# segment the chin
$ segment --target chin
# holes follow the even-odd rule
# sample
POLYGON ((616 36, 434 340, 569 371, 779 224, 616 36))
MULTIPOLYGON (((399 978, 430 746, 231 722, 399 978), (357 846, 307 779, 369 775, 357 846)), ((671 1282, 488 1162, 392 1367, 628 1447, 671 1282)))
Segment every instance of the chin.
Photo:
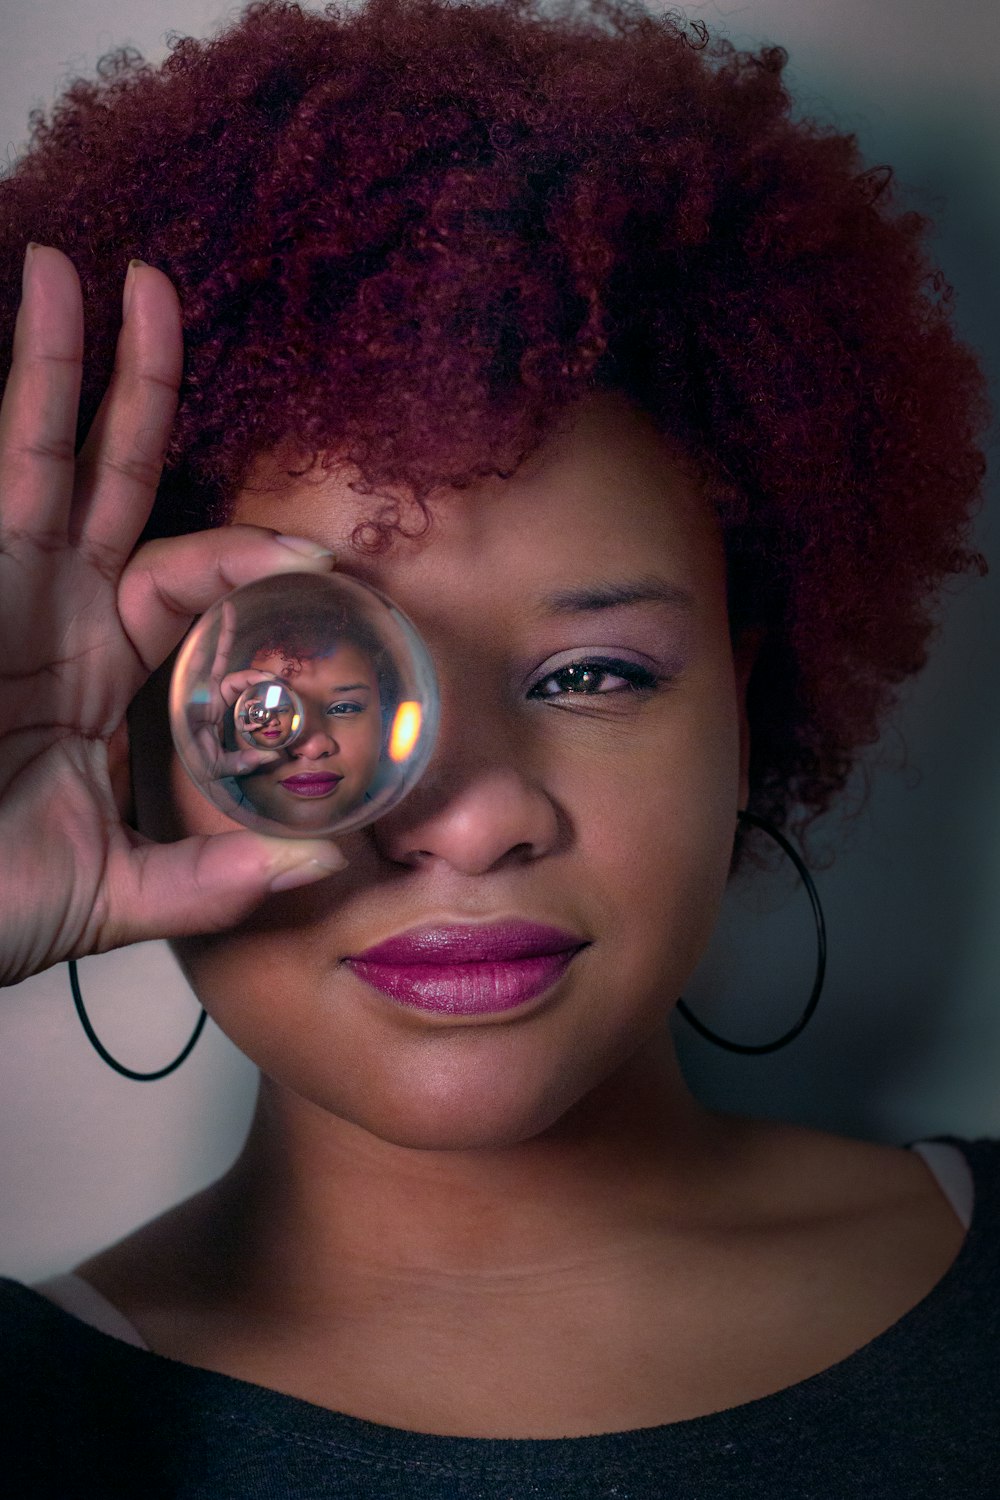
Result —
POLYGON ((488 1090, 470 1087, 470 1080, 454 1080, 434 1086, 423 1076, 415 1089, 400 1079, 391 1097, 369 1095, 364 1101, 326 1098, 318 1091, 311 1095, 311 1101, 326 1112, 337 1116, 387 1144, 420 1151, 483 1151, 507 1149, 534 1140, 553 1128, 579 1101, 579 1097, 567 1091, 565 1084, 549 1089, 520 1087, 513 1090, 496 1084, 488 1090))
POLYGON ((493 1115, 484 1119, 482 1109, 470 1111, 456 1111, 449 1116, 431 1114, 422 1118, 414 1117, 376 1123, 370 1132, 388 1144, 415 1150, 443 1152, 499 1151, 522 1145, 541 1136, 560 1118, 561 1114, 530 1118, 493 1115))

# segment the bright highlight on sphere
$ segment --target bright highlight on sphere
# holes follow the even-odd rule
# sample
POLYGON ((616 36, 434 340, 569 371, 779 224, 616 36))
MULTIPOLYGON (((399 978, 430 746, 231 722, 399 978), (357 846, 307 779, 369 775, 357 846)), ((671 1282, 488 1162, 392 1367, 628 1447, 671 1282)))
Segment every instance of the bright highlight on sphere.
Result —
POLYGON ((420 777, 432 751, 438 720, 438 691, 430 656, 411 622, 389 599, 370 587, 343 575, 319 576, 305 573, 276 575, 236 589, 196 621, 179 651, 170 687, 170 729, 180 759, 199 790, 227 816, 259 832, 286 837, 326 837, 361 827, 396 805, 420 777))
POLYGON ((419 738, 423 715, 419 702, 402 702, 396 712, 389 740, 389 757, 395 762, 403 761, 409 757, 419 738))

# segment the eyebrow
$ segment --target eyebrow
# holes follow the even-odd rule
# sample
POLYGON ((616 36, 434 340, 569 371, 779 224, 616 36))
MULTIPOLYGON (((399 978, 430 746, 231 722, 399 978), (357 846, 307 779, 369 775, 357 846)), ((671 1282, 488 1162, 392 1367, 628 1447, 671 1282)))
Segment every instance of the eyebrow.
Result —
POLYGON ((543 599, 543 611, 554 614, 591 612, 650 602, 660 603, 690 611, 694 609, 694 598, 689 592, 662 579, 649 577, 628 581, 600 583, 577 589, 558 590, 543 599))
POLYGON ((364 682, 350 684, 338 685, 329 689, 329 692, 334 693, 340 692, 355 691, 363 689, 367 691, 371 691, 371 684, 364 682))

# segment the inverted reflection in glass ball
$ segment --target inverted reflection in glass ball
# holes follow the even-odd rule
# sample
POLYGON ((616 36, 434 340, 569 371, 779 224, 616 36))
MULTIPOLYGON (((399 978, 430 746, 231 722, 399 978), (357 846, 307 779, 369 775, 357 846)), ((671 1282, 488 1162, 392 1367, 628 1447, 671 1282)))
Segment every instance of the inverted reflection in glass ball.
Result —
POLYGON ((431 660, 415 628, 390 599, 344 575, 283 574, 237 588, 197 621, 180 649, 171 680, 170 717, 174 744, 185 769, 205 796, 231 818, 261 832, 295 837, 335 835, 367 824, 398 803, 422 773, 432 750, 438 720, 438 694, 431 660))
POLYGON ((249 687, 241 694, 234 707, 234 722, 239 737, 245 744, 256 748, 278 750, 292 743, 299 736, 305 717, 301 702, 286 684, 276 679, 267 679, 249 687))

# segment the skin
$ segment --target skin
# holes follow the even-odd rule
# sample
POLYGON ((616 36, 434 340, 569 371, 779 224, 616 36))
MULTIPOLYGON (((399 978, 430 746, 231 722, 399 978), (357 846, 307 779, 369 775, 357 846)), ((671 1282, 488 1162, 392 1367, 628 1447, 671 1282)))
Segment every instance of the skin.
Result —
MULTIPOLYGON (((252 720, 240 725, 240 735, 255 747, 265 749, 281 746, 290 736, 293 711, 290 706, 270 710, 262 720, 252 720)), ((255 707, 259 695, 250 701, 255 707)))
MULTIPOLYGON (((88 1269, 160 1350, 390 1425, 470 1435, 548 1436, 652 1425, 764 1395, 844 1357, 915 1303, 951 1263, 962 1235, 919 1160, 897 1151, 710 1113, 693 1100, 679 1072, 664 1020, 707 943, 728 875, 737 809, 745 801, 749 734, 743 705, 753 646, 730 643, 721 536, 697 489, 647 420, 614 395, 586 402, 567 431, 513 481, 438 499, 428 540, 399 540, 378 560, 353 552, 349 539, 364 510, 342 476, 273 497, 255 487, 240 499, 239 521, 289 525, 334 547, 343 566, 396 598, 428 640, 442 680, 442 733, 427 776, 395 811, 342 843, 350 867, 324 884, 274 899, 233 931, 176 944, 194 987, 218 1023, 264 1071, 258 1111, 244 1155, 218 1186, 88 1269), (571 930, 590 944, 545 999, 522 1015, 450 1019, 398 1009, 344 969, 341 959, 416 924, 525 916, 571 930), (613 652, 652 666, 661 686, 642 694, 597 673, 590 693, 569 694, 559 669, 613 652), (552 595, 656 578, 679 597, 601 609, 552 610, 552 595)), ((136 767, 140 814, 163 818, 163 785, 173 787, 172 829, 221 832, 224 821, 171 765, 136 767)))
POLYGON ((323 878, 344 863, 340 852, 322 840, 270 841, 243 829, 215 839, 195 838, 161 847, 138 835, 127 816, 129 801, 126 712, 138 689, 169 656, 193 620, 237 585, 276 572, 329 571, 330 555, 310 541, 241 526, 137 545, 156 492, 183 362, 177 295, 165 276, 144 267, 141 292, 131 301, 135 270, 125 282, 123 304, 129 303, 118 341, 114 374, 79 454, 75 439, 83 350, 83 306, 78 276, 66 256, 45 245, 28 252, 11 365, 0 406, 0 632, 17 667, 17 692, 0 693, 0 834, 20 859, 0 872, 0 984, 11 984, 62 960, 153 937, 223 926, 252 910, 264 893, 323 878))
POLYGON ((725 885, 750 748, 744 702, 753 644, 730 642, 719 531, 689 474, 645 418, 614 394, 591 398, 514 478, 435 498, 431 532, 368 558, 349 544, 364 503, 335 471, 280 494, 267 488, 267 459, 238 503, 233 527, 135 548, 155 488, 181 364, 179 310, 167 279, 147 266, 134 273, 115 377, 77 465, 70 464, 83 327, 79 284, 65 256, 36 251, 0 416, 0 621, 20 669, 18 694, 3 695, 0 836, 24 855, 0 873, 0 978, 10 982, 66 957, 150 936, 171 936, 204 1004, 263 1071, 259 1105, 244 1152, 224 1179, 78 1269, 131 1319, 157 1352, 369 1419, 427 1431, 495 1437, 576 1435, 670 1422, 754 1399, 827 1368, 881 1332, 929 1292, 957 1254, 962 1230, 920 1160, 913 1153, 706 1110, 686 1090, 665 1021, 707 940, 725 885), (343 856, 323 841, 273 843, 232 827, 165 754, 160 670, 192 618, 237 584, 281 568, 328 567, 322 549, 398 601, 427 639, 442 677, 441 735, 424 780, 388 816, 343 840, 343 856), (414 925, 503 917, 554 922, 588 943, 545 997, 516 1014, 458 1019, 397 1008, 344 969, 342 958, 414 925), (571 694, 563 668, 613 651, 651 667, 657 687, 637 694, 592 670, 589 694, 571 694), (606 609, 582 608, 581 590, 659 578, 660 597, 606 609), (136 699, 129 721, 138 835, 121 818, 128 801, 125 710, 136 699))
MULTIPOLYGON (((291 666, 278 654, 256 656, 252 665, 287 681, 302 703, 304 724, 296 740, 282 752, 281 760, 243 779, 242 790, 248 801, 264 815, 297 829, 323 828, 359 807, 379 765, 381 728, 378 680, 369 658, 357 647, 346 643, 329 656, 307 659, 291 666), (305 799, 283 788, 289 778, 328 772, 338 775, 343 779, 325 796, 305 799)), ((277 736, 287 733, 291 709, 282 714, 274 714, 264 729, 250 736, 262 749, 270 749, 269 732, 277 736)))

